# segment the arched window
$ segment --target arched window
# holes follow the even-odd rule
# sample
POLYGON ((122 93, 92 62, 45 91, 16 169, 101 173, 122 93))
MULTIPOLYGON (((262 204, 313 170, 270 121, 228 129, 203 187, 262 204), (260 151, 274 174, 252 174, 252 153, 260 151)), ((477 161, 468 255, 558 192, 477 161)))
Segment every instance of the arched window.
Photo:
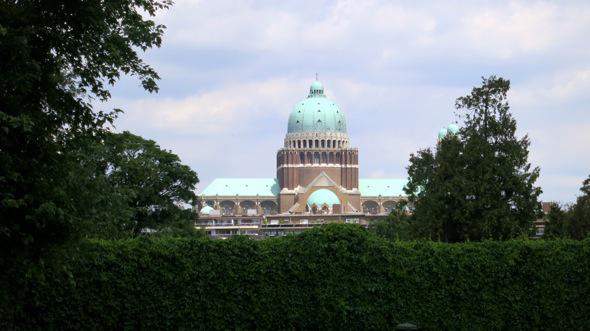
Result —
POLYGON ((312 155, 312 153, 310 152, 308 152, 306 158, 306 160, 307 164, 311 164, 313 160, 312 155))
POLYGON ((330 151, 328 160, 330 164, 333 164, 334 162, 334 154, 335 153, 331 152, 330 151))
POLYGON ((262 201, 260 205, 262 209, 264 215, 267 215, 276 214, 278 210, 277 205, 275 202, 271 201, 262 201))
POLYGON ((327 140, 327 148, 331 148, 331 140, 327 140))
POLYGON ((315 142, 315 148, 319 148, 319 140, 316 139, 315 142))
POLYGON ((300 162, 301 164, 305 164, 305 154, 304 152, 300 152, 300 162))
POLYGON ((313 140, 309 140, 308 143, 308 147, 311 148, 313 147, 313 140))
POLYGON ((320 162, 320 154, 319 152, 315 152, 314 154, 313 163, 315 164, 319 164, 320 162))
POLYGON ((239 204, 242 210, 242 214, 245 215, 247 215, 249 210, 250 211, 256 214, 256 206, 254 202, 249 200, 245 200, 247 201, 243 201, 239 204))
POLYGON ((333 140, 332 147, 333 145, 333 149, 334 148, 338 147, 336 145, 336 140, 333 140))
POLYGON ((303 148, 307 148, 307 140, 303 140, 303 148))
POLYGON ((301 148, 301 140, 298 140, 297 143, 297 147, 300 148, 301 148))
POLYGON ((382 203, 384 211, 386 214, 390 214, 395 208, 396 207, 396 203, 393 201, 387 201, 382 203))
POLYGON ((233 201, 229 201, 225 200, 227 201, 223 201, 220 203, 220 207, 222 215, 227 216, 232 215, 234 214, 234 210, 235 204, 233 201))
POLYGON ((337 152, 336 155, 336 163, 341 163, 341 156, 340 152, 337 152))
POLYGON ((321 142, 321 148, 325 148, 325 140, 322 139, 321 142))
POLYGON ((378 214, 379 210, 379 208, 378 204, 374 201, 365 201, 362 205, 363 211, 364 213, 373 214, 378 214))
POLYGON ((321 156, 322 156, 321 160, 323 164, 326 164, 328 160, 327 159, 327 153, 325 152, 323 152, 321 156))
POLYGON ((338 144, 338 148, 341 148, 341 142, 339 139, 338 144))

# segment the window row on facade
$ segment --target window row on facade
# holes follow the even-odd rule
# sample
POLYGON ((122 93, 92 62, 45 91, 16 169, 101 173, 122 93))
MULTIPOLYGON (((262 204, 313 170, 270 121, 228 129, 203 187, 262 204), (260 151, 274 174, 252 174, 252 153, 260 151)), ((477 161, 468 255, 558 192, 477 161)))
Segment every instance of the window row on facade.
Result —
MULTIPOLYGON (((238 214, 238 206, 235 201, 227 200, 222 200, 217 204, 212 200, 207 200, 206 204, 215 209, 219 209, 222 216, 229 216, 238 214)), ((260 212, 264 215, 270 215, 278 213, 278 206, 276 202, 268 200, 260 202, 259 206, 260 208, 260 212)), ((259 211, 255 202, 250 200, 247 200, 239 202, 239 206, 241 210, 241 214, 246 214, 250 210, 254 210, 259 211)))
POLYGON ((297 140, 288 140, 286 144, 286 148, 344 148, 348 145, 346 140, 329 139, 299 139, 297 140))
MULTIPOLYGON (((230 216, 240 214, 247 214, 248 210, 254 210, 263 214, 264 215, 273 215, 278 213, 278 206, 276 202, 268 200, 260 202, 260 210, 258 210, 256 203, 250 200, 240 201, 239 206, 242 212, 238 212, 236 201, 226 200, 222 200, 216 204, 215 201, 209 200, 205 203, 215 209, 219 209, 222 216, 230 216)), ((396 208, 396 201, 385 201, 380 206, 378 202, 371 200, 362 202, 362 212, 366 214, 372 214, 374 215, 383 213, 388 214, 396 208)), ((319 207, 318 210, 319 212, 322 207, 319 207)), ((329 211, 326 208, 324 212, 329 211)))
POLYGON ((305 164, 340 164, 344 162, 348 164, 357 164, 358 160, 356 154, 352 152, 342 157, 342 153, 338 152, 299 152, 299 163, 294 159, 297 154, 287 154, 292 152, 288 152, 284 155, 280 155, 278 160, 279 164, 290 164, 294 163, 305 164))

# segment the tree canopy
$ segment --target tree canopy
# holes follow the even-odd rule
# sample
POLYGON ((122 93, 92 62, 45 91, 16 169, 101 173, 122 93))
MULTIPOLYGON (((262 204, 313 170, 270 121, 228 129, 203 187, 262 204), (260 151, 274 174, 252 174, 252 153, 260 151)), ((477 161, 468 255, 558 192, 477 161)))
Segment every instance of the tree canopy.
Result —
POLYGON ((122 74, 138 77, 144 89, 151 92, 156 91, 158 74, 140 58, 139 52, 160 46, 164 27, 149 19, 159 10, 167 8, 172 2, 151 0, 133 1, 128 0, 71 2, 69 1, 0 1, 0 118, 0 243, 9 247, 42 247, 46 244, 63 241, 76 233, 76 225, 86 217, 84 206, 79 204, 79 193, 88 188, 80 186, 88 182, 79 178, 88 171, 80 167, 79 153, 72 153, 104 134, 104 128, 116 118, 117 111, 101 111, 93 109, 92 100, 107 100, 110 96, 108 86, 114 84, 122 74))
POLYGON ((456 99, 457 114, 464 120, 458 134, 449 134, 438 142, 435 151, 429 148, 411 155, 408 169, 409 181, 405 189, 414 207, 414 219, 417 236, 452 242, 468 240, 497 239, 509 239, 528 233, 533 222, 540 213, 539 196, 542 190, 534 185, 539 175, 539 168, 533 168, 528 161, 529 140, 526 135, 518 140, 516 136, 516 120, 512 117, 507 99, 510 81, 493 76, 482 79, 482 86, 473 88, 470 94, 456 99))
POLYGON ((562 206, 558 204, 552 204, 550 211, 547 217, 548 222, 545 229, 545 238, 565 238, 582 239, 590 236, 590 176, 584 180, 580 189, 582 194, 576 198, 576 202, 572 205, 562 206))
POLYGON ((95 202, 90 204, 88 208, 94 208, 93 212, 88 211, 87 216, 94 215, 88 218, 82 230, 83 235, 102 238, 115 238, 135 236, 144 231, 181 231, 189 233, 194 229, 192 208, 196 197, 194 190, 198 180, 196 173, 187 166, 182 164, 177 155, 162 149, 152 140, 147 140, 128 132, 107 134, 103 140, 90 149, 84 149, 88 166, 94 166, 93 182, 97 182, 102 186, 101 190, 91 189, 95 202))

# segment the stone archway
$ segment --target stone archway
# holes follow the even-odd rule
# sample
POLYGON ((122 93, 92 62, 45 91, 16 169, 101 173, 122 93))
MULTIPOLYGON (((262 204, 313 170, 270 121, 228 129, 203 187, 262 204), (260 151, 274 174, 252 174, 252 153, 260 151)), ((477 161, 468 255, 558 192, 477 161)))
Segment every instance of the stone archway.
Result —
POLYGON ((379 207, 378 203, 372 200, 368 200, 362 203, 362 209, 364 213, 368 214, 375 215, 379 213, 379 207))

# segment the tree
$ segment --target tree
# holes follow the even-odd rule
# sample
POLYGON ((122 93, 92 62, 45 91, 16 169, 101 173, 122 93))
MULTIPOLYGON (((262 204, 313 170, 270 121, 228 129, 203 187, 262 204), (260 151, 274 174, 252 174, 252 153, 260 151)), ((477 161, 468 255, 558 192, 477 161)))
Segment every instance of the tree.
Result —
POLYGON ((463 201, 462 194, 463 178, 460 172, 463 168, 461 155, 462 151, 462 146, 457 136, 453 135, 438 142, 436 150, 427 149, 419 151, 416 155, 412 154, 410 158, 410 165, 408 169, 409 181, 406 187, 406 192, 412 192, 409 196, 409 201, 414 205, 412 228, 412 233, 414 237, 452 242, 464 240, 465 229, 460 215, 463 201))
POLYGON ((371 222, 369 226, 370 231, 382 237, 393 240, 408 240, 412 238, 411 229, 410 216, 407 209, 407 201, 401 201, 395 205, 394 209, 390 213, 385 219, 378 219, 371 222))
POLYGON ((450 134, 439 141, 435 153, 428 149, 411 155, 408 169, 409 181, 405 190, 415 207, 414 218, 418 228, 424 229, 419 235, 451 242, 469 240, 494 239, 499 240, 512 238, 526 234, 540 212, 540 204, 538 200, 541 190, 534 185, 539 173, 539 168, 532 168, 528 160, 529 141, 527 135, 520 139, 516 139, 516 122, 510 113, 507 98, 510 81, 492 76, 483 79, 481 87, 475 87, 469 95, 457 99, 456 106, 459 115, 463 120, 463 125, 457 134, 450 134))
POLYGON ((580 189, 583 194, 577 198, 575 203, 570 212, 570 221, 569 228, 571 237, 575 239, 582 239, 590 236, 590 176, 582 182, 584 183, 580 189))
POLYGON ((569 207, 560 205, 556 203, 551 203, 549 211, 547 215, 547 223, 545 226, 544 233, 543 237, 548 239, 559 238, 566 238, 570 237, 570 228, 569 230, 570 214, 571 212, 569 207))
POLYGON ((91 102, 95 99, 107 100, 110 96, 107 86, 114 84, 122 74, 137 76, 147 91, 157 91, 157 73, 140 58, 138 52, 160 46, 164 27, 144 18, 170 6, 170 1, 145 0, 137 1, 124 0, 104 1, 92 0, 83 2, 67 1, 10 1, 0 1, 0 118, 0 226, 0 242, 4 249, 40 249, 46 245, 62 241, 76 234, 77 226, 85 217, 85 207, 79 204, 79 193, 87 188, 80 185, 89 182, 78 178, 87 171, 81 168, 77 153, 70 153, 93 140, 98 140, 104 133, 104 127, 113 121, 118 111, 103 112, 93 109, 91 102))
POLYGON ((148 229, 169 233, 190 233, 194 230, 192 206, 196 197, 194 190, 198 180, 197 174, 181 162, 177 155, 162 149, 152 140, 147 140, 128 132, 107 134, 102 142, 92 149, 84 149, 88 163, 95 166, 94 182, 102 183, 103 192, 89 191, 94 193, 99 201, 95 201, 91 206, 100 206, 102 213, 90 218, 82 230, 85 236, 104 238, 115 238, 135 236, 148 229))

